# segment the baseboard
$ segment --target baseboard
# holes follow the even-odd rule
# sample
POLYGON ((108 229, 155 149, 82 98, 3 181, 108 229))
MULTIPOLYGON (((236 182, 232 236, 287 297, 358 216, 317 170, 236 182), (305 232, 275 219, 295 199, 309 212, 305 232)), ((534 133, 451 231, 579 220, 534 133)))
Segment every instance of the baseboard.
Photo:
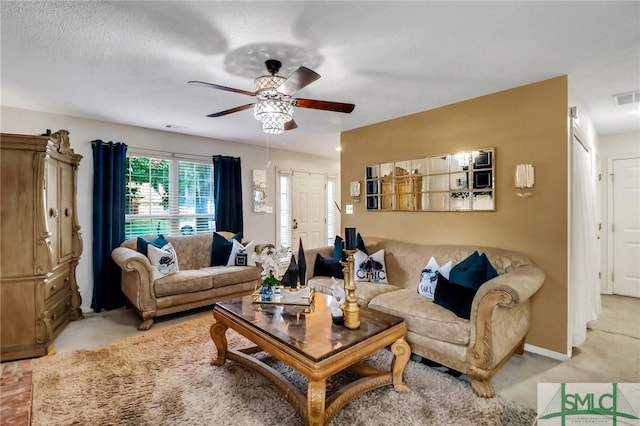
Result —
POLYGON ((568 355, 560 353, 543 348, 528 344, 525 343, 524 348, 525 351, 533 353, 540 355, 557 360, 562 361, 567 361, 571 358, 568 355))

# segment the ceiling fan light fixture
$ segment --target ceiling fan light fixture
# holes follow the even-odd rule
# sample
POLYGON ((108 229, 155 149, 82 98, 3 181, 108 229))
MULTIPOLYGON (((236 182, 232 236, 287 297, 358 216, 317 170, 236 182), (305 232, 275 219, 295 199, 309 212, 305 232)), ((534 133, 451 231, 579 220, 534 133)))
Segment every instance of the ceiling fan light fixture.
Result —
POLYGON ((257 101, 254 107, 254 116, 257 120, 262 122, 264 133, 273 134, 280 134, 284 132, 285 123, 293 119, 293 106, 288 102, 271 99, 257 101))
POLYGON ((288 79, 280 76, 274 75, 266 75, 254 79, 255 89, 256 93, 270 92, 275 93, 276 89, 283 83, 288 79))

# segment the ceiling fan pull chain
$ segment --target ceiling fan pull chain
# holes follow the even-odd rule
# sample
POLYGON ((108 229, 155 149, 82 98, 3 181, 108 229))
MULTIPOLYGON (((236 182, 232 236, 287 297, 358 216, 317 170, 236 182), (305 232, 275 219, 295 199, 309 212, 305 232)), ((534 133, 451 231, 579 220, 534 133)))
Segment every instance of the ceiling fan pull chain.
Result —
POLYGON ((268 170, 271 164, 270 159, 270 134, 267 134, 267 160, 266 167, 268 170))

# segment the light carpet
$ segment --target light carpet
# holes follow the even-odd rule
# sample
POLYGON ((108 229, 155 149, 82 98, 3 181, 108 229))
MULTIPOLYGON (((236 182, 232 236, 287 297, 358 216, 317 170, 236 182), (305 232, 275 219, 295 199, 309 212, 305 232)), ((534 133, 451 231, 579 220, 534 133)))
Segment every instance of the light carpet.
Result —
MULTIPOLYGON (((33 390, 32 425, 248 425, 301 425, 305 423, 273 385, 263 377, 229 360, 221 367, 210 366, 210 362, 217 352, 209 336, 209 328, 213 321, 210 313, 180 324, 145 332, 102 347, 52 355, 35 360, 33 366, 33 390)), ((476 397, 466 382, 411 360, 405 371, 405 379, 411 390, 410 394, 397 393, 391 385, 368 392, 348 404, 335 416, 330 425, 532 425, 535 421, 535 411, 498 398, 488 399, 476 397)), ((304 378, 266 353, 255 354, 288 377, 298 388, 305 389, 306 383, 304 378)), ((390 351, 383 349, 367 358, 366 362, 378 367, 388 368, 392 357, 390 351)), ((350 378, 351 373, 339 373, 328 382, 328 393, 350 378)), ((230 348, 248 343, 243 337, 229 329, 227 335, 230 348)))

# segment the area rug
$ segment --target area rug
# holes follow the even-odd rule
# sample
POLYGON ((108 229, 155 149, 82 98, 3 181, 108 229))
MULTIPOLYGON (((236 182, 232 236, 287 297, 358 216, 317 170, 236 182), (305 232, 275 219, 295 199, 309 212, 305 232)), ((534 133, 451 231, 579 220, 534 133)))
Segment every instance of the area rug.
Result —
MULTIPOLYGON (((221 367, 210 366, 210 362, 217 352, 208 334, 213 319, 210 314, 204 315, 177 325, 157 329, 98 348, 51 355, 34 361, 33 382, 32 425, 239 425, 304 425, 303 421, 273 385, 263 377, 229 360, 221 367)), ((531 426, 535 420, 535 411, 498 398, 488 399, 475 397, 468 383, 417 362, 410 361, 405 371, 405 379, 412 392, 404 394, 398 393, 390 386, 370 391, 348 404, 335 416, 329 425, 522 425, 531 426)), ((302 390, 306 384, 305 378, 262 351, 255 355, 284 374, 302 390)), ((366 362, 378 367, 388 367, 392 353, 384 348, 367 358, 366 362)), ((227 334, 230 347, 245 345, 248 341, 230 329, 227 334)), ((333 377, 328 385, 328 393, 350 377, 348 372, 333 377)))

